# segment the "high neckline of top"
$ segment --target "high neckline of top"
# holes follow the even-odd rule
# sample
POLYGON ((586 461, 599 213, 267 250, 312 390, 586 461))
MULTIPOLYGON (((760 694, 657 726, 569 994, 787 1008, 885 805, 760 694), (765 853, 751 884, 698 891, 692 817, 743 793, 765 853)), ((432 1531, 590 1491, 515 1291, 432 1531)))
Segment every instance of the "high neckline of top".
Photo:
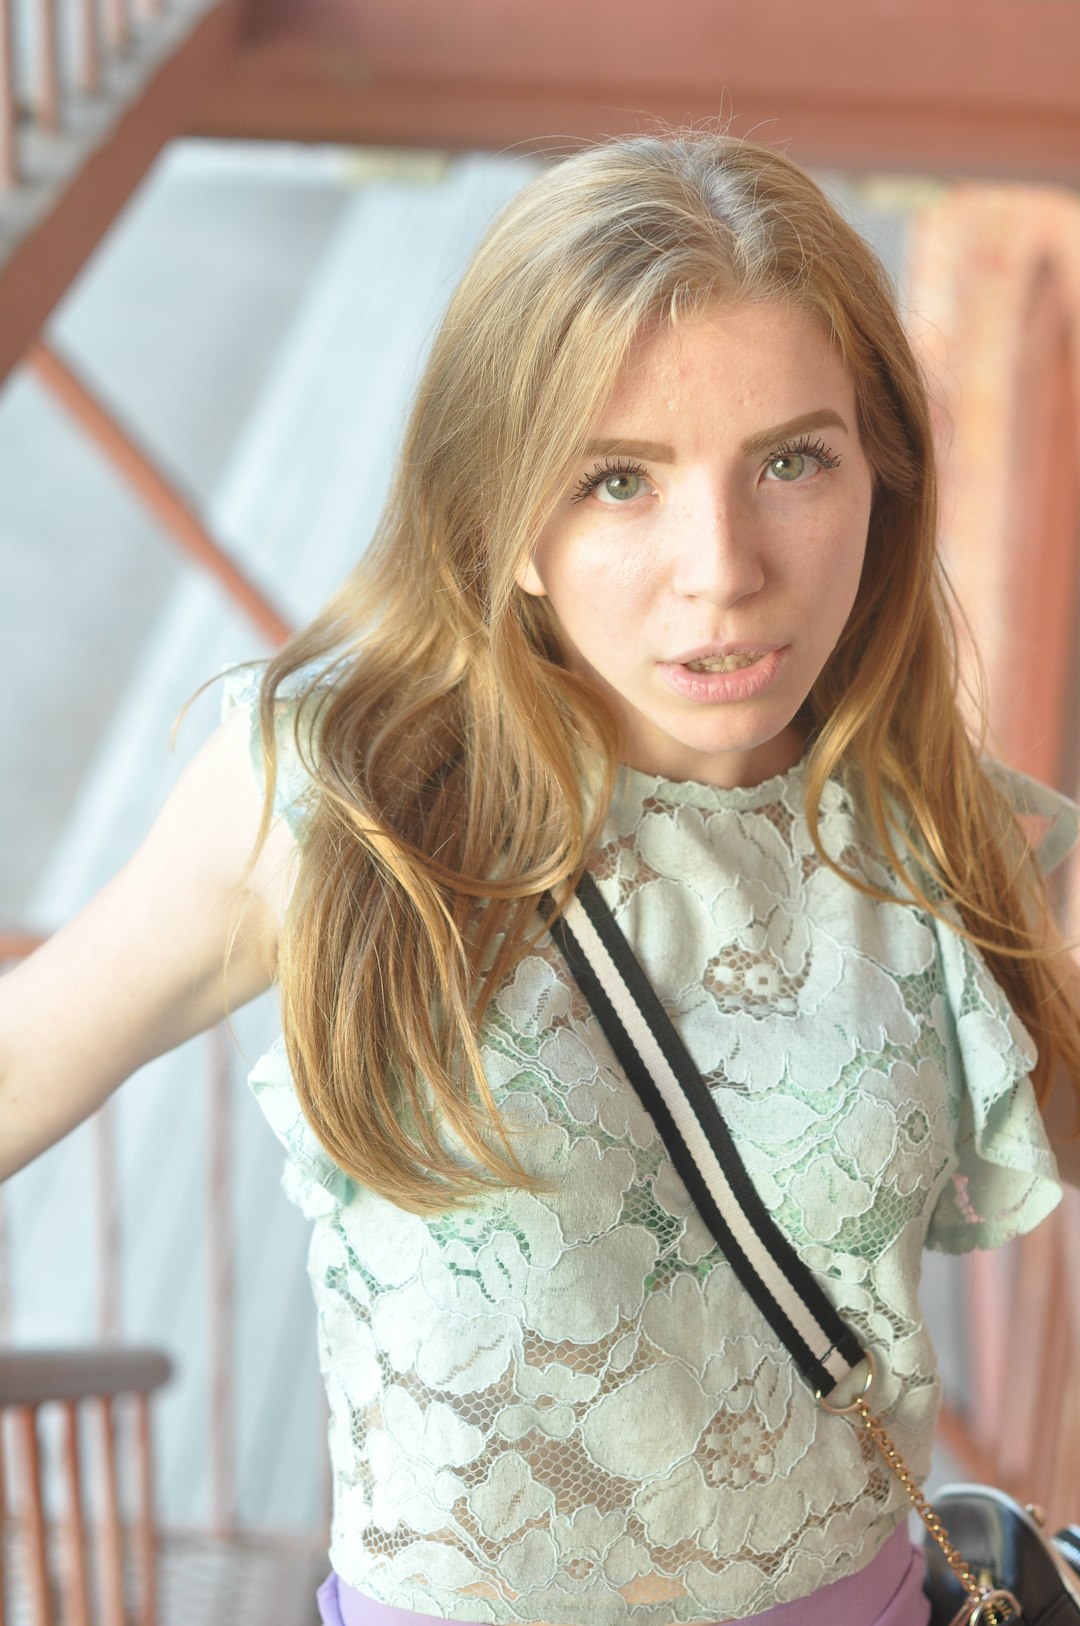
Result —
POLYGON ((807 760, 805 753, 794 765, 751 786, 724 787, 692 780, 672 780, 623 765, 618 768, 615 790, 616 799, 642 803, 649 800, 676 806, 691 806, 712 811, 725 809, 744 810, 770 805, 782 801, 801 807, 807 760))

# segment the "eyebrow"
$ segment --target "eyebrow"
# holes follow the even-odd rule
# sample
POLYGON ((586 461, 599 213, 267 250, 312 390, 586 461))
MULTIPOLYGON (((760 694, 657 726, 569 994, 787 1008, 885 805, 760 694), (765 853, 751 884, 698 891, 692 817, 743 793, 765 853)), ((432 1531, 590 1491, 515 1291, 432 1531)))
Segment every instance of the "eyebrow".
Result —
POLYGON ((745 439, 740 445, 740 455, 747 457, 772 449, 777 443, 816 428, 835 427, 847 432, 847 426, 843 418, 834 410, 822 408, 798 416, 785 422, 768 428, 745 439))
POLYGON ((589 458, 599 458, 616 456, 630 456, 642 458, 653 462, 672 463, 676 461, 675 452, 672 446, 662 443, 617 439, 605 439, 601 440, 590 440, 584 447, 583 456, 589 458))
MULTIPOLYGON (((817 428, 834 427, 847 433, 848 427, 843 418, 833 409, 821 408, 806 413, 751 435, 740 444, 739 452, 742 457, 750 457, 773 448, 777 443, 817 428)), ((670 444, 617 438, 590 440, 584 447, 583 456, 587 458, 630 456, 651 462, 672 464, 677 461, 674 448, 670 444)))

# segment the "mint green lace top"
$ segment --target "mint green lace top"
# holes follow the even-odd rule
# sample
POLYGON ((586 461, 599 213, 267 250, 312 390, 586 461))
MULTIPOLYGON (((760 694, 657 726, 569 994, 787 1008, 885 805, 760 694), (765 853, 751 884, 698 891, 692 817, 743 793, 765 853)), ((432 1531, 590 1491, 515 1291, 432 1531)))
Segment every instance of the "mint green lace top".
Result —
MULTIPOLYGON (((310 1267, 329 1410, 335 1497, 331 1562, 346 1582, 385 1603, 457 1620, 651 1626, 745 1618, 863 1567, 906 1511, 902 1491, 865 1455, 852 1425, 821 1412, 697 1216, 661 1142, 549 940, 517 966, 493 1002, 482 1038, 488 1079, 523 1163, 553 1184, 549 1196, 506 1191, 435 1220, 415 1218, 355 1184, 330 1160, 300 1113, 280 1044, 254 1066, 250 1084, 287 1153, 285 1188, 313 1221, 310 1267)), ((801 765, 750 790, 669 782, 624 769, 592 872, 716 1098, 764 1201, 878 1360, 878 1408, 919 1476, 928 1468, 939 1381, 917 1298, 922 1250, 991 1247, 1037 1224, 1060 1198, 1055 1168, 1028 1080, 1034 1048, 975 948, 910 902, 867 899, 821 863, 806 832, 801 765)), ((901 891, 842 784, 828 784, 820 824, 826 851, 874 882, 901 891)), ((1048 868, 1075 840, 1078 809, 1020 776, 997 769, 1048 868)), ((282 705, 278 806, 302 840, 307 788, 282 705)))

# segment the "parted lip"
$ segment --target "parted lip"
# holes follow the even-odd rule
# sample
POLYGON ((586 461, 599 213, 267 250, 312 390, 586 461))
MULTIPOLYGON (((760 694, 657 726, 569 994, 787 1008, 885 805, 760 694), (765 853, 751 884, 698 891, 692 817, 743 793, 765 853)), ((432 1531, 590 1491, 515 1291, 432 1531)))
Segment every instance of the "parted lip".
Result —
POLYGON ((685 665, 695 661, 736 657, 760 657, 777 651, 787 646, 768 643, 741 641, 740 642, 709 644, 700 646, 668 658, 667 664, 678 664, 685 665))

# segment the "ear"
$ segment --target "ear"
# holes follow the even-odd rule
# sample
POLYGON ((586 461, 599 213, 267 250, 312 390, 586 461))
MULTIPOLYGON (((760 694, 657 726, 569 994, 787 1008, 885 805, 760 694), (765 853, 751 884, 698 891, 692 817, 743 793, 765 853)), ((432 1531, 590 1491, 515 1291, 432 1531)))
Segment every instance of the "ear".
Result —
POLYGON ((537 570, 534 558, 531 553, 518 569, 515 575, 515 580, 520 589, 531 596, 542 597, 547 596, 546 589, 537 570))

